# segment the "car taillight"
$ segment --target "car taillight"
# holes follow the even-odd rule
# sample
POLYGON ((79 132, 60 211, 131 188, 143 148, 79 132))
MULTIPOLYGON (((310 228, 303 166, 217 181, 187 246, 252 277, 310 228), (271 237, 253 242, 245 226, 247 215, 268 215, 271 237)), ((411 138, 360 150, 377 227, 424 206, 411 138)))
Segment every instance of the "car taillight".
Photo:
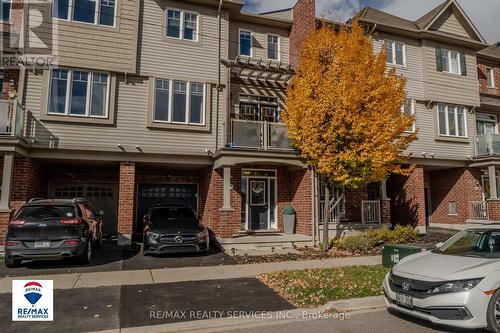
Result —
POLYGON ((7 241, 6 244, 6 246, 15 246, 19 245, 19 242, 15 241, 7 241))
POLYGON ((76 245, 80 243, 78 240, 68 240, 64 242, 64 244, 71 245, 76 245))
POLYGON ((71 225, 76 225, 81 224, 81 219, 79 218, 66 219, 64 218, 60 220, 61 225, 62 224, 71 225))
POLYGON ((14 219, 10 221, 10 225, 15 226, 20 226, 25 224, 26 222, 26 220, 20 219, 14 219))

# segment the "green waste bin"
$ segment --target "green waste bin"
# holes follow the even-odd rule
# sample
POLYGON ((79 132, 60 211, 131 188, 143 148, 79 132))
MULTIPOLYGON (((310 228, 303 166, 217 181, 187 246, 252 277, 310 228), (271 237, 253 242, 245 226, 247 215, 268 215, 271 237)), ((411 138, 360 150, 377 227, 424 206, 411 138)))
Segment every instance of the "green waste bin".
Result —
POLYGON ((386 245, 383 247, 382 258, 382 262, 384 267, 388 268, 392 268, 396 264, 403 258, 413 254, 428 250, 430 247, 425 245, 411 244, 412 245, 402 244, 393 244, 391 245, 386 245))

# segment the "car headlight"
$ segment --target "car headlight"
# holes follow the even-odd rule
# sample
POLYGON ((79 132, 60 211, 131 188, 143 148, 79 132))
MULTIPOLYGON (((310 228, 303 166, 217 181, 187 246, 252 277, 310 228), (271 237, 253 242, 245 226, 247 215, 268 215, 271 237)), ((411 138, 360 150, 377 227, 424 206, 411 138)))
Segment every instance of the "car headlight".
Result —
POLYGON ((459 281, 454 281, 445 283, 428 291, 426 292, 430 294, 447 293, 451 293, 456 292, 473 289, 482 279, 483 278, 478 278, 480 279, 463 280, 459 281))
POLYGON ((197 234, 197 238, 200 239, 205 239, 207 235, 207 231, 206 229, 198 233, 197 234))
POLYGON ((147 232, 146 233, 146 234, 149 238, 153 240, 157 240, 160 236, 161 235, 156 233, 149 231, 147 232))

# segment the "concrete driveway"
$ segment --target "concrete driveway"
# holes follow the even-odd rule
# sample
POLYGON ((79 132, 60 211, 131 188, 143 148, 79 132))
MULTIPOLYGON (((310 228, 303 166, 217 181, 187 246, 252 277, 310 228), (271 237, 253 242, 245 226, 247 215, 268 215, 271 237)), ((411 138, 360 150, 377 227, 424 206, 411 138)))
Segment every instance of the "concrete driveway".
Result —
POLYGON ((77 264, 72 260, 30 261, 24 261, 21 267, 15 268, 6 268, 2 261, 0 264, 0 277, 35 275, 62 274, 69 273, 103 272, 129 270, 143 270, 165 268, 216 266, 231 264, 235 264, 232 258, 213 246, 208 254, 179 254, 160 256, 144 256, 141 251, 119 246, 113 241, 108 241, 104 243, 103 247, 94 251, 93 258, 90 265, 81 266, 77 264))

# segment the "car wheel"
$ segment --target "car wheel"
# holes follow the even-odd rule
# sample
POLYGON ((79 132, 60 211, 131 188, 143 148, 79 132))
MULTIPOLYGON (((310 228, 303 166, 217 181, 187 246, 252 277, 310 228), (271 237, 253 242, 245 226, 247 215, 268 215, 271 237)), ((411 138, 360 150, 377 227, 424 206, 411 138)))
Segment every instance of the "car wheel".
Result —
POLYGON ((5 257, 5 266, 8 268, 12 268, 19 267, 21 263, 21 260, 19 259, 13 259, 15 258, 8 256, 10 257, 5 257))
POLYGON ((92 251, 91 240, 88 240, 86 244, 85 249, 81 255, 77 258, 78 263, 82 264, 83 265, 87 265, 90 263, 92 255, 92 251))
POLYGON ((493 295, 491 298, 488 308, 487 316, 488 324, 488 331, 491 332, 496 333, 500 333, 500 289, 498 289, 493 295))

